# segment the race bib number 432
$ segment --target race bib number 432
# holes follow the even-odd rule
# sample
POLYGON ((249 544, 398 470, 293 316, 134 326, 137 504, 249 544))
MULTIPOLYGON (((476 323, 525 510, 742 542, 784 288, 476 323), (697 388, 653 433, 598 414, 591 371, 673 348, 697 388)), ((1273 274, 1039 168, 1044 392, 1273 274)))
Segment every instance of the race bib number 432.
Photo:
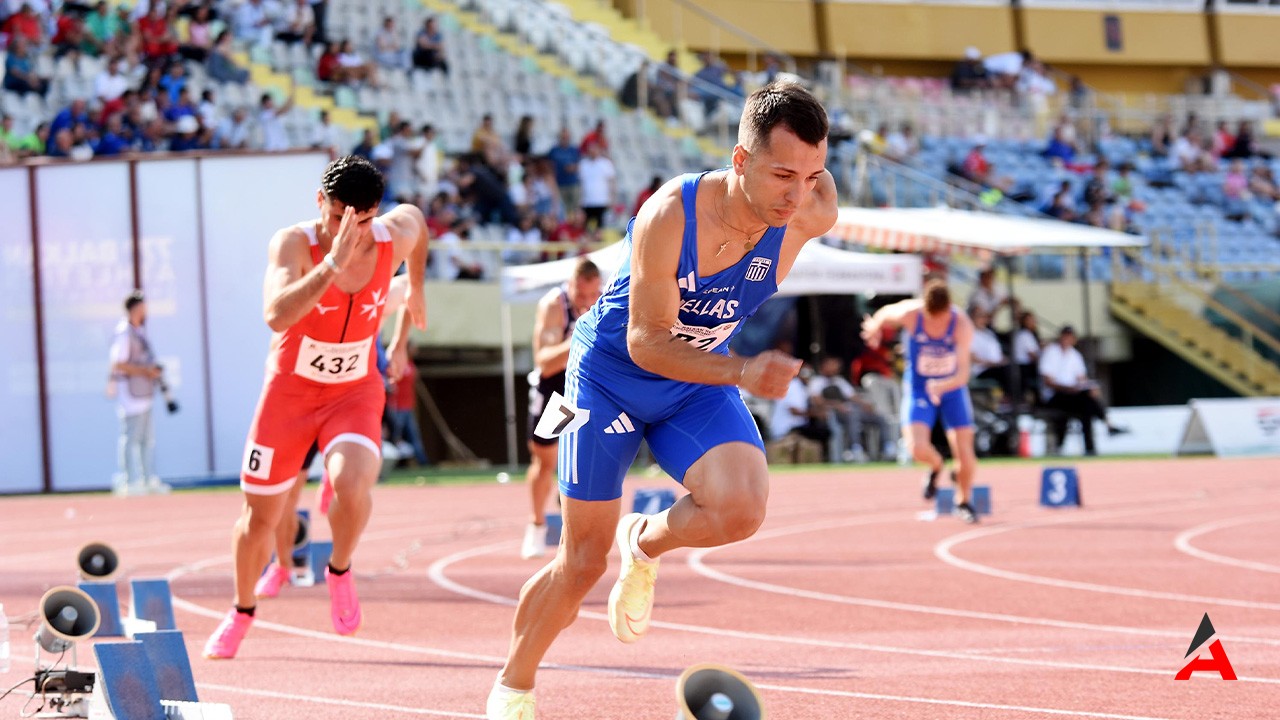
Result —
POLYGON ((707 352, 713 350, 727 340, 739 324, 740 320, 722 324, 712 327, 707 327, 687 325, 678 322, 670 328, 670 332, 674 337, 685 341, 702 351, 707 352))
POLYGON ((368 374, 373 337, 346 343, 326 343, 304 336, 301 341, 294 371, 296 375, 321 383, 334 384, 350 382, 364 378, 368 374))

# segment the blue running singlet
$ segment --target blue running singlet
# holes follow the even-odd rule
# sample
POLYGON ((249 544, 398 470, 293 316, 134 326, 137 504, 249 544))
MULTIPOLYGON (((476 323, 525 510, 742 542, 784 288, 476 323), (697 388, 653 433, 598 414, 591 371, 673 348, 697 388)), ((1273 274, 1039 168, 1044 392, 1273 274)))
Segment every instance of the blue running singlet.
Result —
MULTIPOLYGON (((680 482, 690 466, 711 448, 729 442, 746 442, 764 450, 760 434, 736 387, 680 382, 646 371, 632 361, 627 346, 633 219, 624 240, 623 261, 592 310, 575 325, 568 363, 565 399, 572 407, 589 411, 588 423, 560 437, 559 464, 560 490, 570 497, 585 500, 611 500, 621 497, 623 480, 644 438, 662 468, 680 482)), ((681 189, 685 220, 677 277, 681 304, 672 334, 703 351, 729 355, 729 343, 750 316, 777 291, 777 265, 786 227, 770 227, 741 261, 709 277, 698 276, 696 196, 704 173, 683 175, 681 189)), ((655 237, 646 242, 666 241, 655 237)))
POLYGON ((900 416, 904 425, 920 423, 932 428, 940 411, 946 429, 972 427, 973 415, 967 387, 963 386, 943 394, 940 405, 933 405, 925 390, 927 381, 933 379, 944 379, 954 376, 958 368, 955 338, 958 310, 952 306, 949 325, 941 337, 935 338, 928 335, 924 328, 924 309, 918 311, 914 328, 906 330, 905 354, 906 364, 903 379, 904 390, 900 416))

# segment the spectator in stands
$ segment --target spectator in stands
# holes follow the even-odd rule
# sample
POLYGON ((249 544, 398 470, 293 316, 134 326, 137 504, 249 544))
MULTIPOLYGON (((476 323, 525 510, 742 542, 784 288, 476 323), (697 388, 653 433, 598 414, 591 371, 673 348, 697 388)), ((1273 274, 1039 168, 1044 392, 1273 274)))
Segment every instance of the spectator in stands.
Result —
POLYGON ((5 60, 5 73, 3 83, 3 89, 22 95, 33 93, 44 96, 48 89, 48 80, 40 77, 35 73, 36 51, 24 35, 11 35, 11 45, 5 60))
POLYGON ((167 150, 169 141, 167 134, 166 124, 161 118, 155 118, 146 122, 138 140, 137 149, 143 152, 162 152, 167 150))
POLYGON ((327 42, 326 28, 327 0, 310 0, 315 30, 312 36, 312 42, 323 47, 327 42))
POLYGON ((1173 151, 1173 145, 1176 140, 1173 131, 1173 118, 1166 113, 1156 119, 1156 124, 1151 126, 1151 154, 1157 157, 1168 157, 1173 151))
POLYGON ((84 22, 87 47, 86 52, 91 55, 96 55, 117 53, 121 51, 116 41, 119 34, 119 20, 117 15, 113 14, 105 0, 100 0, 95 6, 94 11, 85 15, 84 22))
POLYGON ((430 124, 425 124, 420 129, 421 151, 417 158, 414 169, 419 186, 419 192, 425 197, 434 197, 438 191, 443 163, 443 154, 439 146, 435 128, 430 124))
POLYGON ((884 155, 890 159, 899 162, 909 162, 919 151, 919 141, 915 136, 912 124, 908 121, 903 121, 896 131, 891 132, 884 138, 884 155))
POLYGON ((1243 120, 1239 123, 1237 132, 1232 145, 1221 157, 1225 158, 1236 159, 1248 159, 1262 154, 1257 148, 1251 121, 1243 120))
POLYGON ((177 54, 179 45, 177 41, 176 33, 167 16, 163 6, 157 3, 153 5, 147 15, 136 22, 144 58, 148 65, 162 65, 168 62, 171 57, 177 54))
POLYGON ((548 152, 547 156, 553 164, 556 184, 559 190, 561 205, 566 215, 580 207, 580 189, 579 166, 581 155, 579 148, 573 143, 568 128, 561 128, 557 144, 548 152))
POLYGON ((555 182, 554 170, 551 161, 544 157, 539 157, 527 163, 525 177, 528 185, 529 201, 532 211, 539 216, 547 216, 553 219, 552 227, 558 224, 558 220, 561 215, 561 209, 559 205, 559 194, 555 182))
POLYGON ((1073 222, 1077 216, 1076 204, 1070 180, 1063 180, 1057 191, 1053 193, 1048 205, 1041 210, 1047 215, 1066 222, 1073 222))
POLYGON ((673 49, 668 51, 665 62, 656 68, 649 93, 659 95, 670 108, 665 117, 678 117, 678 103, 684 93, 685 83, 684 77, 678 66, 678 56, 676 51, 673 49))
POLYGON ((432 237, 430 248, 430 262, 433 277, 445 280, 478 280, 483 278, 483 268, 472 251, 465 249, 470 231, 470 221, 463 218, 457 218, 452 210, 446 209, 443 213, 443 220, 447 221, 447 228, 444 232, 432 237))
POLYGON ((218 35, 213 47, 209 54, 206 64, 206 70, 210 78, 220 82, 227 83, 244 84, 249 80, 249 70, 238 67, 232 58, 232 34, 225 30, 218 35))
POLYGON ((660 117, 667 118, 676 117, 674 98, 653 80, 654 74, 651 66, 647 60, 642 60, 638 68, 627 79, 619 92, 619 101, 623 106, 634 109, 640 107, 641 93, 641 82, 646 83, 644 88, 649 108, 660 117))
POLYGON ((1201 172, 1213 172, 1216 167, 1216 160, 1205 150, 1205 143, 1200 131, 1193 126, 1189 126, 1188 130, 1175 141, 1171 149, 1171 157, 1175 160, 1182 171, 1193 174, 1201 172))
POLYGON ((985 313, 990 320, 1001 307, 1008 307, 1013 308, 1016 300, 1010 297, 1007 292, 995 283, 995 268, 987 266, 981 269, 978 275, 978 283, 969 298, 967 309, 970 314, 977 312, 985 313))
POLYGON ((581 243, 588 239, 585 214, 580 208, 567 213, 563 222, 559 223, 549 237, 550 241, 581 243))
POLYGON ((1230 131, 1226 120, 1218 120, 1211 138, 1212 144, 1211 152, 1214 157, 1221 157, 1233 147, 1235 141, 1235 137, 1230 131))
POLYGON ((47 149, 52 153, 58 135, 64 130, 70 131, 68 137, 74 140, 78 136, 83 136, 86 128, 94 126, 92 120, 88 113, 86 101, 79 98, 71 99, 70 104, 54 116, 50 124, 51 141, 47 149))
POLYGON ((818 412, 810 408, 810 393, 808 385, 814 374, 813 368, 807 362, 789 383, 786 395, 781 399, 774 402, 768 426, 771 441, 781 440, 794 433, 804 438, 824 444, 830 439, 831 431, 825 420, 825 411, 818 412))
POLYGON ((842 428, 845 447, 840 452, 840 461, 864 463, 869 459, 863 445, 863 429, 865 423, 879 427, 879 438, 883 444, 883 454, 890 456, 895 455, 894 432, 876 412, 873 404, 860 396, 852 385, 840 373, 842 363, 840 358, 828 355, 820 359, 818 373, 808 384, 809 406, 816 412, 835 420, 842 428))
POLYGON ((329 112, 325 110, 321 110, 318 117, 318 123, 313 129, 310 144, 311 148, 325 151, 330 155, 331 159, 335 159, 341 155, 346 154, 343 150, 347 143, 345 131, 331 122, 329 112))
POLYGON ((982 64, 988 79, 992 87, 1004 89, 1014 89, 1024 68, 1034 59, 1029 51, 1023 51, 1013 51, 991 55, 982 60, 982 64))
POLYGON ((983 90, 991 87, 991 81, 982 60, 981 52, 975 47, 966 47, 964 59, 958 62, 954 67, 951 79, 952 90, 961 93, 965 93, 975 90, 983 90))
POLYGON ((377 145, 377 140, 372 129, 366 128, 363 132, 359 143, 351 150, 350 154, 371 160, 374 147, 377 145))
POLYGON ((70 52, 81 52, 87 39, 81 16, 65 7, 56 14, 55 28, 51 43, 54 49, 54 57, 59 58, 70 52))
POLYGON ((490 159, 502 154, 503 146, 494 126, 493 114, 487 113, 482 116, 481 123, 473 134, 470 145, 470 151, 483 157, 496 168, 499 163, 493 163, 490 159))
POLYGON ((962 169, 965 177, 975 183, 986 185, 990 169, 990 164, 986 158, 984 152, 987 141, 984 135, 976 135, 972 145, 962 163, 962 169))
POLYGON ((641 190, 637 197, 631 214, 633 217, 638 215, 642 206, 661 186, 663 182, 663 176, 655 175, 647 186, 641 190))
POLYGON ((1237 221, 1241 220, 1249 214, 1247 202, 1251 197, 1248 187, 1249 183, 1244 160, 1238 158, 1232 160, 1224 177, 1222 186, 1224 215, 1231 220, 1237 221))
POLYGON ((199 120, 193 115, 182 115, 174 124, 174 132, 169 139, 169 151, 174 152, 203 149, 198 136, 200 129, 199 120))
POLYGON ((45 34, 45 26, 30 3, 24 2, 17 11, 8 17, 3 26, 3 32, 9 39, 11 50, 17 39, 22 38, 33 47, 39 47, 44 44, 45 34))
POLYGON ((1251 194, 1257 197, 1272 201, 1280 201, 1280 189, 1277 185, 1271 169, 1266 165, 1259 163, 1254 166, 1250 174, 1248 187, 1251 194))
POLYGON ((579 174, 582 186, 581 197, 582 208, 586 216, 588 231, 595 231, 603 228, 606 213, 614 201, 616 172, 612 161, 602 153, 600 145, 593 142, 586 145, 584 156, 579 164, 579 174))
POLYGON ((1070 125, 1059 122, 1053 129, 1049 140, 1042 154, 1048 161, 1060 164, 1067 164, 1074 161, 1076 150, 1074 143, 1069 140, 1067 128, 1070 125))
POLYGON ((171 102, 178 102, 182 92, 186 90, 189 80, 186 75, 184 63, 180 62, 171 62, 159 78, 158 89, 166 93, 171 102))
POLYGON ((518 220, 518 216, 508 194, 505 184, 479 154, 471 153, 460 161, 462 172, 458 182, 460 192, 474 207, 477 220, 482 223, 498 222, 513 226, 518 220))
POLYGON ((238 150, 248 149, 252 130, 247 111, 244 107, 236 107, 228 118, 220 124, 215 135, 215 146, 221 149, 238 150))
POLYGON ((1127 208, 1133 203, 1134 191, 1134 186, 1131 174, 1134 168, 1132 162, 1124 161, 1117 168, 1117 174, 1110 187, 1110 192, 1116 203, 1121 206, 1127 208))
POLYGON ((772 82, 782 70, 782 65, 779 58, 774 53, 766 53, 761 75, 763 82, 762 84, 767 84, 772 82))
POLYGON ((388 189, 392 198, 400 201, 412 197, 417 188, 415 165, 425 146, 422 136, 414 132, 413 127, 409 121, 401 121, 394 134, 388 141, 392 154, 390 169, 387 178, 388 189))
POLYGON ((442 34, 439 29, 436 17, 428 17, 424 22, 423 28, 417 33, 412 58, 413 66, 427 71, 438 70, 446 74, 448 73, 448 67, 442 34))
POLYGON ((397 71, 406 70, 412 65, 400 33, 395 24, 395 19, 391 16, 386 16, 383 20, 382 27, 374 37, 373 52, 374 60, 383 68, 397 71))
POLYGON ((994 380, 1007 395, 1009 390, 1008 360, 997 336, 990 326, 991 314, 985 310, 973 308, 970 313, 974 331, 970 349, 971 355, 971 380, 994 380))
POLYGON ((309 0, 286 0, 286 6, 275 21, 275 35, 276 39, 289 44, 303 43, 310 46, 316 31, 316 22, 312 6, 309 0))
POLYGON ((512 147, 517 157, 517 161, 521 162, 532 156, 534 125, 534 116, 525 114, 521 117, 514 135, 512 147))
POLYGON ((263 0, 245 0, 235 11, 233 25, 235 38, 246 44, 266 46, 270 44, 273 36, 273 27, 263 0))
POLYGON ((596 145, 601 155, 606 156, 610 156, 610 146, 606 133, 604 120, 600 119, 592 129, 583 138, 580 143, 579 148, 583 155, 587 154, 588 145, 596 145))
POLYGON ((337 63, 342 75, 342 78, 334 78, 340 81, 351 81, 364 82, 375 88, 380 86, 377 69, 374 64, 367 61, 355 50, 351 40, 342 40, 338 48, 337 63))
POLYGON ((213 23, 210 7, 202 4, 196 7, 192 16, 185 26, 185 36, 180 39, 178 51, 182 57, 197 63, 205 63, 214 44, 213 23))
POLYGON ((695 87, 697 96, 703 103, 704 111, 708 117, 716 110, 722 97, 729 92, 730 86, 726 79, 729 74, 729 70, 722 60, 711 53, 705 51, 698 54, 703 66, 693 75, 700 83, 695 87))
POLYGON ((295 97, 291 87, 291 91, 284 104, 277 106, 273 93, 263 93, 260 100, 258 120, 262 136, 262 149, 269 152, 287 150, 290 146, 289 138, 282 119, 284 115, 292 109, 295 97))
MULTIPOLYGON (((1068 325, 1061 329, 1057 342, 1047 345, 1043 350, 1038 364, 1039 373, 1043 387, 1042 392, 1046 406, 1062 411, 1068 418, 1077 418, 1082 423, 1086 455, 1096 455, 1096 450, 1092 422, 1096 418, 1105 423, 1111 435, 1121 434, 1128 430, 1112 425, 1108 420, 1106 410, 1100 400, 1097 383, 1089 379, 1083 357, 1075 347, 1077 338, 1074 329, 1068 325)), ((1065 420, 1059 425, 1058 438, 1063 437, 1066 424, 1065 420)))
POLYGON ((1108 203, 1113 201, 1108 180, 1109 164, 1105 159, 1100 159, 1095 164, 1092 173, 1083 190, 1083 201, 1085 205, 1091 207, 1099 203, 1108 203))
POLYGON ((121 98, 129 88, 129 80, 121 70, 122 59, 118 56, 111 56, 107 61, 103 70, 99 72, 94 81, 94 95, 102 107, 102 117, 104 118, 123 108, 124 103, 121 98))
MULTIPOLYGON (((17 134, 14 130, 14 121, 12 116, 6 114, 0 117, 0 145, 4 150, 10 161, 41 154, 45 146, 45 141, 40 139, 37 131, 22 135, 17 134)), ((39 128, 43 128, 47 140, 47 124, 42 122, 39 128)))
POLYGON ((1037 365, 1041 354, 1041 343, 1038 333, 1038 322, 1035 314, 1028 310, 1019 313, 1019 327, 1014 337, 1013 346, 1013 359, 1019 370, 1019 379, 1020 389, 1018 401, 1026 401, 1028 394, 1034 399, 1039 391, 1039 374, 1037 365))

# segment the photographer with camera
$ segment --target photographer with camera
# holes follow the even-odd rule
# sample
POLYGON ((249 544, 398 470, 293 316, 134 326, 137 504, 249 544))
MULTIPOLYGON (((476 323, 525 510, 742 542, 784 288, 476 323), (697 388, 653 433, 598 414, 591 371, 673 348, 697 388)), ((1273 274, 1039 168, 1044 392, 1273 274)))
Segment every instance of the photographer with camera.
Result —
POLYGON ((110 354, 111 374, 108 386, 108 396, 117 399, 120 433, 118 457, 119 471, 113 481, 113 493, 124 496, 168 492, 170 487, 153 474, 154 456, 154 435, 152 417, 153 398, 158 388, 163 395, 169 413, 177 413, 178 407, 163 379, 163 369, 157 362, 145 334, 146 304, 142 292, 135 289, 123 301, 127 317, 117 326, 110 354))

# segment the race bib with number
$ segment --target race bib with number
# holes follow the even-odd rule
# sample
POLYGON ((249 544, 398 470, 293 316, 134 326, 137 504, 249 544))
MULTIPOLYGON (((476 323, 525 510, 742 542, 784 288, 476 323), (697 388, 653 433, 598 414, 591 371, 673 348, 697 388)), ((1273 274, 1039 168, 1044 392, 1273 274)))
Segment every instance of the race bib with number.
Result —
POLYGON ((373 337, 346 343, 326 343, 304 336, 301 340, 294 371, 296 375, 318 382, 328 384, 346 383, 362 379, 368 374, 373 337))
POLYGON ((923 377, 948 377, 955 374, 957 367, 957 359, 954 352, 946 351, 939 353, 931 353, 926 349, 922 349, 917 359, 916 368, 917 373, 923 377))
POLYGON ((541 438, 550 440, 558 438, 562 435, 574 432, 587 423, 590 417, 590 410, 577 408, 558 392, 553 392, 534 430, 534 434, 541 438))
POLYGON ((669 331, 673 336, 690 344, 699 350, 709 352, 728 340, 741 321, 737 320, 712 327, 707 327, 687 325, 677 322, 669 331))

